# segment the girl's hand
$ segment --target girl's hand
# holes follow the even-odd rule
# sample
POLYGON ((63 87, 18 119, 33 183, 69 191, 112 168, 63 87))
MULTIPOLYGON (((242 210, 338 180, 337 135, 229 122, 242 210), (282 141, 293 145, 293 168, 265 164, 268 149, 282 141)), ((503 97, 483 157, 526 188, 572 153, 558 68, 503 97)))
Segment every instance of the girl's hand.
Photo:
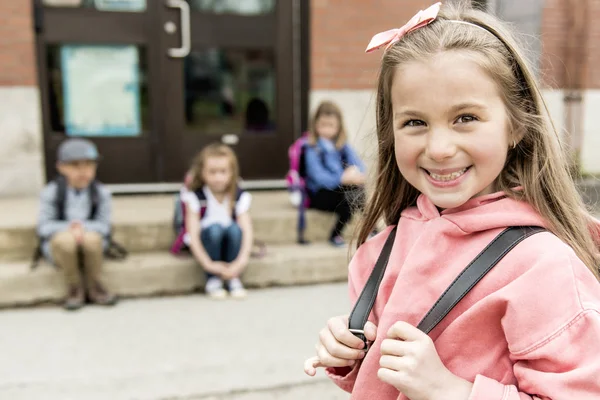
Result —
POLYGON ((249 261, 241 259, 236 259, 228 265, 227 272, 230 277, 229 279, 237 277, 239 277, 246 267, 249 261))
POLYGON ((388 338, 382 342, 381 349, 380 368, 378 372, 379 379, 393 386, 412 400, 433 400, 437 399, 460 400, 467 400, 471 394, 472 384, 452 374, 441 361, 431 338, 420 330, 405 322, 397 322, 388 330, 388 338))
MULTIPOLYGON (((327 326, 319 333, 319 341, 316 346, 317 352, 317 356, 306 360, 304 368, 306 374, 312 376, 316 375, 316 368, 321 367, 347 367, 352 366, 359 360, 365 357, 364 343, 350 332, 348 328, 348 316, 332 317, 328 322, 327 326)), ((372 322, 367 322, 364 329, 366 338, 371 341, 375 341, 377 328, 372 322)))
POLYGON ((227 264, 223 262, 217 261, 210 261, 212 262, 208 263, 204 266, 205 271, 212 274, 216 275, 221 276, 226 273, 227 269, 227 264))
POLYGON ((241 265, 235 262, 233 262, 229 264, 225 263, 225 267, 221 276, 223 280, 230 280, 234 278, 238 278, 240 276, 243 269, 243 265, 241 265))
POLYGON ((341 183, 347 185, 362 185, 365 181, 365 177, 363 173, 355 166, 351 166, 346 168, 343 173, 341 179, 341 183))

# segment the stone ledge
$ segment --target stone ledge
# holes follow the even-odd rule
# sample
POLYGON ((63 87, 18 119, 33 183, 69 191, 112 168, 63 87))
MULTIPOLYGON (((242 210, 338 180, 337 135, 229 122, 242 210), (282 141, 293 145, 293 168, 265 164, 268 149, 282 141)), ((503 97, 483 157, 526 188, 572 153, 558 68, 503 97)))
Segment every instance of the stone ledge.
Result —
MULTIPOLYGON (((141 222, 117 222, 113 225, 114 239, 132 253, 141 253, 149 251, 168 251, 174 239, 171 221, 164 218, 164 221, 141 222)), ((271 214, 263 213, 253 216, 254 233, 257 239, 269 244, 278 245, 291 244, 296 242, 297 234, 297 213, 294 209, 271 214)), ((30 260, 37 242, 37 238, 34 227, 19 227, 0 229, 0 261, 13 261, 30 260)), ((309 210, 306 215, 306 239, 315 242, 325 242, 335 221, 335 215, 317 211, 309 210)), ((355 225, 355 219, 345 230, 347 238, 351 238, 355 225)))
MULTIPOLYGON (((342 281, 347 280, 348 249, 338 249, 325 244, 313 244, 308 246, 269 246, 267 255, 262 259, 252 259, 243 279, 246 285, 250 288, 307 284, 342 281)), ((122 262, 107 261, 105 265, 105 280, 109 289, 122 297, 136 297, 190 293, 203 287, 204 277, 198 265, 189 257, 176 257, 164 252, 149 253, 132 255, 122 262)), ((60 272, 48 264, 41 264, 36 270, 30 271, 28 262, 0 264, 0 307, 8 307, 60 302, 66 296, 66 288, 60 272)))

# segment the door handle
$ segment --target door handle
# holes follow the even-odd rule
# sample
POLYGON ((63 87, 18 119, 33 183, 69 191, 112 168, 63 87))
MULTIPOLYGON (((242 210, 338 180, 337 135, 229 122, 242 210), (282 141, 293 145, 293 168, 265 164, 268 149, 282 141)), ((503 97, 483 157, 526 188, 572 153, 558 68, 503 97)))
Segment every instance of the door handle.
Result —
POLYGON ((180 11, 180 17, 181 47, 177 48, 168 48, 168 55, 173 58, 184 58, 190 53, 191 47, 190 13, 190 6, 185 0, 166 0, 166 6, 170 8, 179 9, 180 11))
POLYGON ((222 143, 230 146, 234 146, 238 144, 239 142, 239 136, 235 134, 226 134, 222 136, 221 141, 222 143))

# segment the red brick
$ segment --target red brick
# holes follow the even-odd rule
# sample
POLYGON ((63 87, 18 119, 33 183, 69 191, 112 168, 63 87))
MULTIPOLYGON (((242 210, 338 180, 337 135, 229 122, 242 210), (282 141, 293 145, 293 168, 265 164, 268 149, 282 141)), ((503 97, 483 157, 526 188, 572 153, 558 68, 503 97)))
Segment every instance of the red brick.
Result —
POLYGON ((31 0, 0 0, 0 86, 32 86, 37 84, 36 76, 37 70, 34 45, 35 41, 32 20, 31 0))
MULTIPOLYGON (((365 54, 364 49, 374 33, 400 26, 413 16, 416 11, 432 4, 433 0, 311 0, 311 85, 313 89, 369 89, 374 87, 380 54, 365 54)), ((542 30, 541 34, 542 48, 540 67, 543 85, 551 87, 564 87, 568 81, 567 76, 573 76, 574 70, 567 75, 567 55, 576 50, 581 43, 572 43, 573 48, 568 48, 566 31, 569 24, 566 7, 573 5, 581 7, 588 3, 588 30, 584 49, 585 55, 581 70, 584 75, 583 86, 589 88, 600 88, 600 24, 593 23, 600 17, 600 0, 577 0, 573 2, 565 0, 545 0, 542 21, 542 30)))
MULTIPOLYGON (((313 89, 369 89, 374 86, 380 54, 364 54, 364 49, 373 34, 386 29, 400 26, 418 10, 430 5, 433 0, 311 0, 311 84, 313 89)), ((543 85, 553 87, 565 87, 568 76, 573 76, 574 71, 567 75, 567 54, 579 46, 576 42, 570 50, 566 33, 569 23, 566 7, 574 3, 579 7, 588 6, 588 29, 584 47, 585 57, 581 69, 585 88, 600 88, 600 24, 593 23, 600 17, 600 0, 579 0, 572 2, 565 0, 545 0, 542 22, 542 46, 541 69, 543 85)), ((36 85, 37 64, 34 47, 35 40, 32 25, 31 0, 0 0, 0 86, 36 85)))
POLYGON ((364 49, 373 35, 378 32, 400 26, 413 16, 415 12, 432 4, 432 0, 374 0, 370 1, 358 0, 311 0, 311 85, 313 89, 370 89, 374 87, 380 56, 376 54, 365 54, 364 49))

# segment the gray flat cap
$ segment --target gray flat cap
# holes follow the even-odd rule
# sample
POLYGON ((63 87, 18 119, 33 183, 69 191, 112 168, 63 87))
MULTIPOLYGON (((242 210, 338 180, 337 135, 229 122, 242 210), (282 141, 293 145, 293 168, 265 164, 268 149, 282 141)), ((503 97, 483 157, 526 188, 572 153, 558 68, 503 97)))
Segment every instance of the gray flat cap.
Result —
POLYGON ((83 160, 90 160, 97 161, 99 158, 99 154, 96 146, 89 140, 78 138, 72 138, 65 141, 58 147, 57 160, 60 162, 69 162, 83 160))

